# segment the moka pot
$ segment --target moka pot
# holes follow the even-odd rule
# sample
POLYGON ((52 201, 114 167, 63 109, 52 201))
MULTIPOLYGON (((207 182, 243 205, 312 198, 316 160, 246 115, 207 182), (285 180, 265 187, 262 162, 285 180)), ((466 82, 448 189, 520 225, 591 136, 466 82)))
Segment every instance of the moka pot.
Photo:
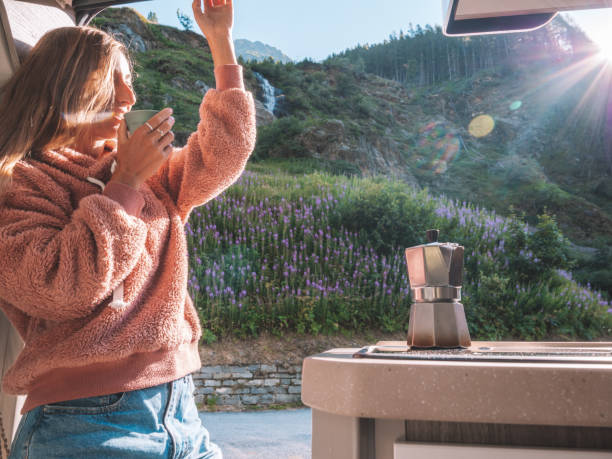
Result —
POLYGON ((460 302, 461 292, 464 247, 454 243, 438 243, 439 230, 429 230, 426 235, 429 243, 405 249, 405 253, 413 303, 411 307, 408 332, 408 346, 418 348, 454 348, 469 347, 471 342, 463 306, 460 302))

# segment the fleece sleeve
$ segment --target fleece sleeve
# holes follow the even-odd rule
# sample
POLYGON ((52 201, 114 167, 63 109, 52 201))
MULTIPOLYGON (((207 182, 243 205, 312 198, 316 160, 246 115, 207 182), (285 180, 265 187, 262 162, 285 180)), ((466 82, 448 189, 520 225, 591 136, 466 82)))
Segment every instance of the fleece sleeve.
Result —
POLYGON ((56 199, 29 191, 15 191, 0 207, 0 297, 29 316, 55 321, 63 321, 88 316, 125 278, 134 268, 144 249, 147 232, 146 224, 137 217, 144 203, 142 196, 138 191, 126 186, 108 185, 104 194, 94 194, 81 199, 75 211, 68 209, 60 194, 56 199))
POLYGON ((255 107, 252 94, 244 90, 242 75, 242 67, 238 65, 223 65, 215 69, 217 89, 211 89, 207 92, 199 109, 200 119, 197 129, 189 138, 186 146, 180 149, 175 149, 158 171, 148 182, 153 189, 160 184, 170 195, 175 203, 183 221, 187 220, 190 211, 195 207, 203 204, 217 196, 239 178, 255 145, 256 133, 255 107))

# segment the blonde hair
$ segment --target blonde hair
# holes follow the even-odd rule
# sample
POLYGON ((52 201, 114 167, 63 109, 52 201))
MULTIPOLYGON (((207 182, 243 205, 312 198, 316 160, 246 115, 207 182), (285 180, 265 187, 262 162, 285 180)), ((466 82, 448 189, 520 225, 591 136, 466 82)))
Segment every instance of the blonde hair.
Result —
POLYGON ((27 155, 40 151, 70 145, 84 134, 93 114, 111 110, 115 99, 114 71, 122 53, 127 59, 128 53, 124 46, 108 34, 92 27, 65 27, 52 30, 45 34, 30 52, 17 71, 2 89, 2 101, 0 105, 0 197, 9 186, 15 165, 27 155))

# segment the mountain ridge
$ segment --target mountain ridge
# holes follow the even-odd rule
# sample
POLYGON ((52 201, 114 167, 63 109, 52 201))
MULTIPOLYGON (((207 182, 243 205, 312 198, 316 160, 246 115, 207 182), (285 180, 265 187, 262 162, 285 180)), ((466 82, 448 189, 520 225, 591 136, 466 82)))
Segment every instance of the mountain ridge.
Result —
POLYGON ((293 61, 290 57, 285 54, 279 49, 273 46, 264 43, 260 41, 256 41, 254 42, 247 39, 235 39, 234 42, 236 54, 242 58, 245 61, 253 60, 260 61, 270 58, 277 62, 280 62, 285 64, 293 61))

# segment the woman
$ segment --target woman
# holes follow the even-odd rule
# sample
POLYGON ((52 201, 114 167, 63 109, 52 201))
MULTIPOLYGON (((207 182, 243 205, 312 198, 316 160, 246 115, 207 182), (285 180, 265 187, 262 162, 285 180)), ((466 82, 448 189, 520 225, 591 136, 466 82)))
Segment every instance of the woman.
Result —
POLYGON ((201 121, 183 149, 173 149, 172 110, 164 109, 128 137, 123 117, 135 103, 129 63, 122 45, 103 32, 85 26, 53 30, 41 39, 12 80, 5 86, 0 116, 0 306, 26 343, 23 350, 2 381, 3 392, 27 395, 12 449, 10 458, 222 457, 199 420, 190 374, 201 367, 198 348, 201 331, 198 315, 187 294, 187 246, 183 228, 192 209, 215 197, 239 177, 255 143, 255 111, 252 95, 244 90, 240 65, 236 63, 231 36, 233 13, 232 0, 205 0, 204 9, 194 0, 193 8, 196 21, 207 38, 215 64, 216 88, 208 91, 200 108, 201 121))

